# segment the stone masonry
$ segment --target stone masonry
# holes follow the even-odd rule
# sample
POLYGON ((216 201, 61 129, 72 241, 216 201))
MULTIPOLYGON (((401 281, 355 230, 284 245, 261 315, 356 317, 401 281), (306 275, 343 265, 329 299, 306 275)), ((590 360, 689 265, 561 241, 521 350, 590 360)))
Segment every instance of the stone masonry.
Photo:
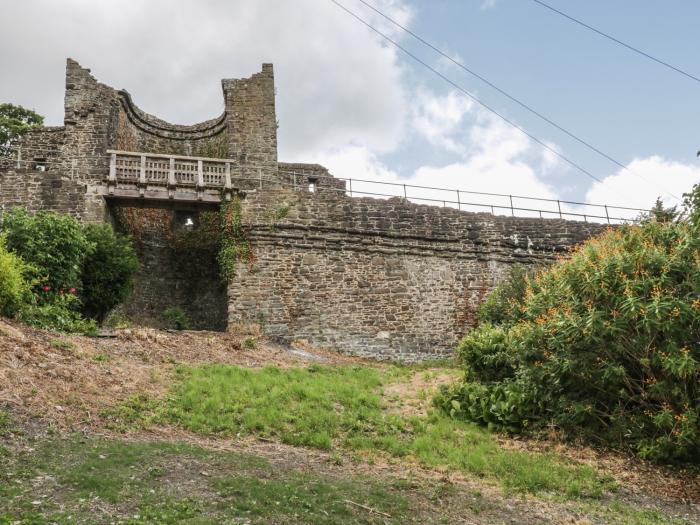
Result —
POLYGON ((84 67, 69 59, 67 63, 64 126, 34 130, 24 137, 17 157, 0 161, 0 205, 4 209, 14 206, 69 213, 86 222, 108 221, 134 238, 142 265, 133 295, 120 310, 137 321, 158 326, 167 307, 179 307, 187 313, 196 328, 221 330, 238 323, 258 323, 267 335, 284 342, 298 340, 356 355, 410 361, 450 355, 460 337, 474 324, 476 307, 513 264, 548 264, 577 244, 601 231, 604 226, 564 220, 519 218, 464 212, 449 208, 419 205, 397 198, 386 200, 347 197, 344 181, 336 179, 321 165, 278 163, 273 68, 269 63, 250 78, 222 80, 225 111, 218 117, 190 126, 173 125, 139 110, 128 93, 97 82, 84 67), (236 277, 226 285, 219 277, 215 250, 210 246, 186 251, 175 240, 185 227, 196 237, 203 213, 218 211, 213 202, 158 200, 111 194, 104 189, 119 183, 110 178, 110 152, 115 150, 143 155, 170 155, 202 165, 202 158, 221 158, 233 185, 228 191, 242 201, 242 220, 253 257, 239 265, 236 277))

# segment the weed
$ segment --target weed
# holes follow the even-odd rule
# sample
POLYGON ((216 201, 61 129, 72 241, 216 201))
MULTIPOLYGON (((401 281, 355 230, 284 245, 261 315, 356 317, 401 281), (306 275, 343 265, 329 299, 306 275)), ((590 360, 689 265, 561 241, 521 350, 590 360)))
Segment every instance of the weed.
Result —
POLYGON ((257 341, 254 337, 250 336, 249 336, 244 339, 243 343, 243 347, 246 349, 252 350, 256 348, 257 346, 257 341))
POLYGON ((167 308, 163 313, 163 320, 165 321, 167 328, 178 330, 189 330, 191 327, 191 323, 188 316, 182 309, 175 307, 167 308))
POLYGON ((93 358, 94 361, 99 362, 107 362, 111 359, 109 355, 110 354, 103 353, 99 353, 101 354, 96 354, 93 358))
POLYGON ((76 345, 72 342, 60 339, 54 339, 49 342, 51 347, 64 350, 72 349, 76 348, 76 345))

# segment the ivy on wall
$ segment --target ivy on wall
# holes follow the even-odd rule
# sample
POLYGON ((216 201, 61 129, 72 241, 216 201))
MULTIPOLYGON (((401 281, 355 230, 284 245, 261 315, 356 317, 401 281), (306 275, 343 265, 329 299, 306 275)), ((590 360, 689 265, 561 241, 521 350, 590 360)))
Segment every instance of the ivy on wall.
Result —
POLYGON ((242 199, 237 196, 228 201, 222 203, 220 215, 220 247, 217 259, 220 267, 222 278, 229 281, 235 277, 239 262, 245 262, 251 265, 255 262, 255 257, 242 220, 242 199))

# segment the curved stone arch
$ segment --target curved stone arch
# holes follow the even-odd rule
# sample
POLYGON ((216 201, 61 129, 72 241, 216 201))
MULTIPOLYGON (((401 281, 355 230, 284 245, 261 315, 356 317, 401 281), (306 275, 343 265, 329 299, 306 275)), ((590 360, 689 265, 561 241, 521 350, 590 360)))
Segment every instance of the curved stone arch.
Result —
POLYGON ((121 105, 129 121, 142 132, 166 139, 188 141, 210 138, 218 135, 226 130, 226 115, 225 111, 218 117, 200 123, 189 125, 182 125, 172 124, 156 117, 138 108, 127 91, 122 90, 118 92, 121 105))

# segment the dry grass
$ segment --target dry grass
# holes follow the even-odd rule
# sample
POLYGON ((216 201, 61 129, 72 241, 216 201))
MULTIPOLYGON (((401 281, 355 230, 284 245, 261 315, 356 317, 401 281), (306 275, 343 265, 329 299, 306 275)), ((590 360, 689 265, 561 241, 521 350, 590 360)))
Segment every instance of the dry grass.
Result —
MULTIPOLYGON (((101 413, 105 408, 114 407, 135 394, 146 394, 156 399, 164 395, 170 385, 170 375, 175 364, 194 365, 213 362, 253 368, 272 365, 284 368, 307 363, 303 358, 280 346, 262 343, 254 349, 244 349, 242 342, 249 333, 191 332, 168 332, 143 328, 119 330, 114 338, 93 338, 65 335, 34 329, 6 320, 0 320, 0 406, 10 407, 20 417, 41 418, 60 430, 78 431, 101 426, 101 413)), ((357 360, 317 350, 330 363, 351 363, 357 360)))
MULTIPOLYGON (((175 364, 195 365, 214 362, 248 367, 277 366, 284 368, 310 364, 303 355, 290 353, 287 349, 267 343, 255 333, 260 343, 255 350, 244 350, 242 342, 252 331, 246 327, 235 333, 197 332, 166 332, 150 329, 130 329, 118 331, 116 337, 99 339, 64 335, 33 329, 10 321, 0 320, 0 407, 9 408, 18 422, 36 419, 60 431, 82 431, 92 434, 115 435, 105 430, 100 414, 106 409, 120 404, 135 394, 146 394, 154 398, 162 397, 171 386, 171 375, 175 364)), ((556 444, 549 441, 518 440, 502 438, 499 443, 506 448, 549 451, 594 466, 603 472, 612 474, 625 491, 637 498, 655 497, 660 501, 700 504, 700 479, 697 475, 673 471, 621 455, 589 448, 556 444)), ((248 438, 223 442, 172 429, 152 429, 147 432, 131 435, 129 439, 175 438, 213 448, 243 449, 265 456, 289 457, 302 466, 306 461, 318 465, 338 462, 333 454, 311 451, 248 438)), ((452 381, 453 371, 425 369, 416 371, 409 370, 403 379, 385 388, 384 398, 399 415, 423 415, 436 385, 452 381)), ((354 460, 351 453, 344 461, 342 469, 370 473, 391 473, 409 477, 430 478, 441 484, 479 490, 486 494, 498 490, 456 474, 448 474, 397 460, 376 460, 371 464, 354 460)), ((303 345, 302 350, 312 353, 331 364, 357 363, 362 361, 303 345)), ((536 505, 545 513, 548 503, 541 502, 536 505)))

